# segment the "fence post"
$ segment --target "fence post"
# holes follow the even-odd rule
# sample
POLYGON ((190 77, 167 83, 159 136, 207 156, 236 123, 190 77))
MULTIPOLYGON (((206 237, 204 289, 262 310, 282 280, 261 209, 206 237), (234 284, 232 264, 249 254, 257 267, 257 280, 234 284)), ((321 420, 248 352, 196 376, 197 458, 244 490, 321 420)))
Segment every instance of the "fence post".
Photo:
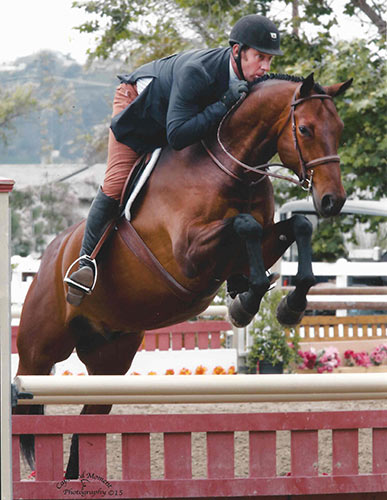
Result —
POLYGON ((0 179, 0 257, 0 339, 1 361, 1 499, 6 500, 12 500, 12 473, 11 436, 11 360, 10 295, 10 281, 11 277, 10 266, 10 227, 9 194, 13 190, 14 181, 7 179, 0 179))
MULTIPOLYGON (((348 277, 346 269, 346 265, 347 261, 345 258, 341 258, 337 260, 337 263, 343 271, 343 274, 337 275, 336 280, 336 287, 341 288, 346 288, 348 285, 348 277)), ((347 311, 342 309, 336 311, 336 315, 339 316, 347 316, 347 311)))

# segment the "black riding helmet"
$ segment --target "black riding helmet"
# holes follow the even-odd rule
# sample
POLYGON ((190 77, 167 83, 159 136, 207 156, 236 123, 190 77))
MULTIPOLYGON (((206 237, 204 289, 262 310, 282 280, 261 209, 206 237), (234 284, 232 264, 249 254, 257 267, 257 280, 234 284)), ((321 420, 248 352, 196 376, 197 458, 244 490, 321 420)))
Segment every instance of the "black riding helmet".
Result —
POLYGON ((238 57, 234 58, 242 78, 244 77, 241 65, 241 51, 244 46, 253 48, 263 53, 271 55, 284 55, 280 48, 280 34, 277 28, 272 21, 261 15, 252 14, 243 17, 235 24, 230 34, 229 41, 230 45, 239 44, 239 50, 238 57))

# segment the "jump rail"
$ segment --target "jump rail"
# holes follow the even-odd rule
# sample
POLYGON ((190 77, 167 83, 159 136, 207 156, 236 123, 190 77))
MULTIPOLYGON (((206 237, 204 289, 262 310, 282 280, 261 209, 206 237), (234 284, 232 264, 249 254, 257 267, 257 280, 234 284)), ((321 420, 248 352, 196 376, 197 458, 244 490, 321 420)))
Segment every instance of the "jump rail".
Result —
POLYGON ((13 417, 13 475, 14 499, 25 499, 102 498, 117 497, 134 499, 233 498, 268 498, 282 500, 299 497, 310 500, 348 499, 359 500, 383 500, 387 489, 387 410, 373 411, 307 412, 248 414, 197 414, 133 415, 29 416, 19 415, 13 417), (80 480, 63 481, 63 435, 77 433, 79 437, 80 480), (24 434, 35 434, 36 475, 34 481, 20 481, 19 437, 24 434), (248 432, 248 477, 235 477, 235 432, 248 432), (107 470, 107 434, 119 434, 121 438, 121 474, 110 479, 107 470), (290 469, 286 477, 277 474, 277 431, 290 431, 290 469), (372 471, 359 474, 359 429, 371 429, 372 453, 372 471), (205 433, 206 441, 199 457, 208 464, 206 477, 192 477, 192 440, 195 433, 205 433), (152 456, 151 437, 152 433, 163 433, 164 478, 152 478, 152 456), (331 473, 325 473, 319 470, 320 445, 319 430, 332 430, 331 473))
MULTIPOLYGON (((364 309, 369 310, 386 310, 387 306, 387 286, 347 287, 329 286, 314 286, 309 290, 307 298, 308 300, 307 310, 345 310, 356 309, 360 310, 364 309)), ((295 287, 284 286, 281 290, 288 291, 292 291, 295 287)))
POLYGON ((145 377, 122 376, 58 377, 36 376, 19 376, 15 378, 15 384, 18 391, 33 394, 33 400, 20 400, 19 404, 112 404, 189 403, 251 402, 272 401, 307 401, 387 399, 387 376, 383 373, 368 373, 366 374, 300 374, 278 375, 231 375, 159 376, 145 377))

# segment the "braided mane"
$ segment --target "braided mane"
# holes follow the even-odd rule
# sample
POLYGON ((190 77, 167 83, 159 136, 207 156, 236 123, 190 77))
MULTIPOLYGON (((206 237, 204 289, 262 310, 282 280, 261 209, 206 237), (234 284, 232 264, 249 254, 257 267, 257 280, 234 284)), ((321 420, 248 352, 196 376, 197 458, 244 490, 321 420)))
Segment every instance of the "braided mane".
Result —
MULTIPOLYGON (((270 73, 260 77, 249 83, 249 90, 251 90, 254 86, 266 81, 271 80, 279 80, 295 82, 299 83, 303 82, 306 78, 292 75, 284 74, 270 73)), ((314 91, 320 94, 326 94, 326 93, 320 84, 316 83, 314 85, 314 91)))

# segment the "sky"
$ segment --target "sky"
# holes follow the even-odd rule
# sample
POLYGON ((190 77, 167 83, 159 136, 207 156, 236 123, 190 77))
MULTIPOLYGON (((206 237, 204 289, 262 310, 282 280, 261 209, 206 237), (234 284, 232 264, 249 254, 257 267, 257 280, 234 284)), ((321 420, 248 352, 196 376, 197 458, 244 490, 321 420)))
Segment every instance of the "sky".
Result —
POLYGON ((84 10, 77 8, 70 8, 74 0, 1 0, 0 5, 0 63, 12 61, 19 57, 27 56, 45 49, 49 49, 61 52, 66 55, 68 54, 81 63, 85 62, 87 57, 86 51, 92 44, 93 37, 86 34, 80 34, 74 27, 81 24, 86 18, 84 10))
MULTIPOLYGON (((93 46, 93 35, 78 32, 74 27, 81 24, 88 18, 83 9, 71 7, 73 0, 0 0, 0 64, 13 61, 19 57, 27 56, 45 49, 49 49, 69 55, 80 63, 84 63, 87 58, 86 50, 93 46)), ((348 39, 356 35, 363 35, 364 31, 359 22, 350 20, 347 16, 342 16, 340 26, 336 30, 336 35, 342 39, 348 39)), ((333 0, 338 9, 342 9, 347 0, 333 0)))

